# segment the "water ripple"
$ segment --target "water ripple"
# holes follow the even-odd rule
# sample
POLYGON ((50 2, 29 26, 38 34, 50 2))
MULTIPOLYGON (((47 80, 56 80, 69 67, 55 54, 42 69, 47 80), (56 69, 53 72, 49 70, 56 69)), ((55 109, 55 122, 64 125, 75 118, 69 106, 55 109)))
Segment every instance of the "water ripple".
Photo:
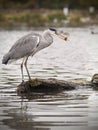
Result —
MULTIPOLYGON (((79 89, 72 91, 66 91, 53 95, 54 94, 49 95, 33 93, 32 95, 17 95, 16 88, 17 90, 17 86, 21 81, 21 77, 20 66, 21 60, 20 60, 10 65, 5 66, 0 64, 0 129, 11 130, 25 130, 29 129, 40 130, 60 130, 58 129, 65 130, 71 130, 76 129, 74 130, 82 129, 88 130, 90 128, 98 128, 98 92, 91 89, 92 88, 83 89, 79 89)), ((89 28, 78 28, 76 29, 70 28, 64 29, 70 33, 70 36, 68 42, 64 43, 58 39, 48 48, 40 52, 33 57, 29 59, 28 66, 32 77, 35 78, 51 78, 49 77, 66 80, 75 79, 85 79, 90 80, 93 74, 97 72, 98 62, 97 60, 98 56, 98 37, 93 35, 89 33, 89 28)), ((0 63, 2 60, 3 56, 10 48, 15 41, 20 37, 29 32, 27 31, 0 31, 0 63)), ((29 80, 25 71, 25 80, 29 80)))

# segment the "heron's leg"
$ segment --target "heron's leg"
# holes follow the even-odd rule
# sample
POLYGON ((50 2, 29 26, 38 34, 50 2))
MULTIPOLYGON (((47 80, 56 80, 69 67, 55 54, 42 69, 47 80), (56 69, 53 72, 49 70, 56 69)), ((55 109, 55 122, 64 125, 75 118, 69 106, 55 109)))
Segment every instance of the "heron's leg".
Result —
POLYGON ((23 58, 23 60, 21 64, 21 70, 22 78, 22 82, 24 82, 24 78, 23 71, 23 65, 25 58, 23 58))
POLYGON ((27 63, 28 57, 26 57, 26 59, 24 63, 26 69, 29 79, 30 81, 31 79, 27 66, 27 63))

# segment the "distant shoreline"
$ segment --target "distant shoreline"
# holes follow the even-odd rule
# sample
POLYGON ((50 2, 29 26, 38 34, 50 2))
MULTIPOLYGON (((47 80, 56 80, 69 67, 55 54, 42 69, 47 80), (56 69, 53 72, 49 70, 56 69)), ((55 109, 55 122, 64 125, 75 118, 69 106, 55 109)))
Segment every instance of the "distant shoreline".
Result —
POLYGON ((97 13, 92 15, 90 15, 87 11, 75 10, 70 10, 68 16, 66 16, 63 14, 63 10, 54 10, 42 9, 40 10, 23 10, 19 11, 15 10, 2 10, 0 14, 0 30, 11 30, 15 29, 17 30, 21 29, 23 30, 33 28, 44 28, 52 26, 57 27, 79 27, 93 25, 98 25, 98 17, 97 13))

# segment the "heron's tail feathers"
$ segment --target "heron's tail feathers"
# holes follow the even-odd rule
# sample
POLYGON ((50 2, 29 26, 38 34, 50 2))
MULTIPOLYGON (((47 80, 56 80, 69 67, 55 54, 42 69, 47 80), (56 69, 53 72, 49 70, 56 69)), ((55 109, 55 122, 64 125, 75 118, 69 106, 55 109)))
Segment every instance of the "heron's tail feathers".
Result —
POLYGON ((7 64, 10 59, 10 54, 8 53, 4 55, 2 60, 2 64, 7 64))

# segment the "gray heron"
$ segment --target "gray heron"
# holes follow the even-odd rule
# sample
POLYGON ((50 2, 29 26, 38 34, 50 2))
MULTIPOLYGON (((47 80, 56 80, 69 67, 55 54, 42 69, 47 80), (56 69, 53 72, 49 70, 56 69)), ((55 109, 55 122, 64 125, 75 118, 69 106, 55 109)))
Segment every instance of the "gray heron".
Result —
POLYGON ((67 37, 57 32, 57 30, 53 28, 50 28, 46 30, 41 34, 37 33, 31 33, 26 35, 22 37, 18 40, 15 43, 11 48, 8 53, 4 55, 2 60, 2 64, 7 64, 11 61, 20 59, 22 58, 23 60, 21 64, 21 68, 22 82, 24 81, 23 66, 24 65, 26 69, 26 70, 30 81, 31 79, 27 66, 27 61, 29 56, 32 56, 36 53, 42 49, 43 49, 49 46, 53 43, 53 36, 57 36, 62 39, 65 40, 67 40, 67 37))

